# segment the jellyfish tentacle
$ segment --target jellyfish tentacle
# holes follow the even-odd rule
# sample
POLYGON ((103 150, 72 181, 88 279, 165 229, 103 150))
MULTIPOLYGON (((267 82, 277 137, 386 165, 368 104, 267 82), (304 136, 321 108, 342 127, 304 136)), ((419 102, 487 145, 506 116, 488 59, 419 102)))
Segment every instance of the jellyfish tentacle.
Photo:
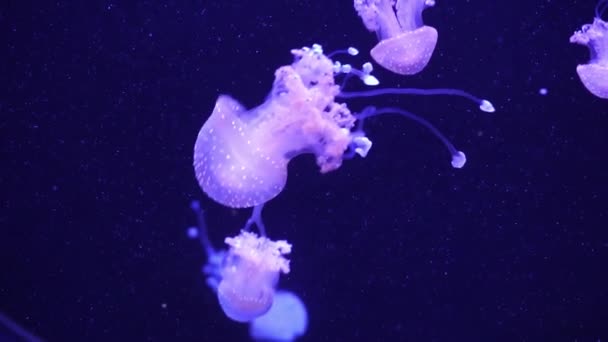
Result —
POLYGON ((334 65, 334 73, 342 73, 357 76, 365 85, 370 86, 375 86, 379 84, 379 80, 374 76, 370 74, 373 70, 373 66, 368 62, 363 64, 361 70, 354 68, 349 64, 341 64, 337 61, 334 65))
POLYGON ((204 212, 201 206, 199 201, 195 200, 191 202, 190 208, 194 213, 197 219, 198 229, 195 236, 191 237, 198 237, 206 253, 207 258, 210 258, 210 256, 216 254, 216 252, 210 240, 208 235, 208 231, 205 218, 204 217, 204 212))
POLYGON ((360 91, 346 92, 342 92, 337 95, 337 97, 344 98, 369 97, 384 95, 419 95, 426 96, 445 95, 462 97, 470 100, 476 103, 482 111, 489 112, 493 112, 496 110, 489 100, 485 100, 467 92, 459 89, 443 88, 422 89, 418 88, 383 88, 381 89, 377 89, 360 91))
POLYGON ((192 227, 188 229, 188 236, 193 239, 198 239, 206 254, 206 262, 202 269, 202 271, 206 278, 206 284, 213 292, 217 292, 217 288, 221 280, 221 276, 222 264, 226 255, 226 250, 216 250, 211 243, 204 213, 199 201, 192 201, 190 207, 197 219, 197 227, 192 227))
POLYGON ((604 19, 603 17, 604 13, 608 10, 608 0, 599 0, 595 8, 595 18, 604 19))
POLYGON ((333 51, 332 52, 327 54, 327 58, 331 59, 335 56, 340 55, 347 54, 351 56, 356 56, 359 54, 359 50, 356 48, 351 46, 346 49, 341 49, 333 51))
POLYGON ((257 227, 261 236, 266 237, 266 228, 262 218, 262 211, 264 207, 264 203, 253 207, 251 216, 248 219, 245 225, 242 229, 244 231, 249 231, 254 223, 257 227))
POLYGON ((435 5, 435 1, 423 0, 409 0, 405 1, 401 0, 402 1, 396 1, 395 8, 397 14, 397 18, 401 27, 410 30, 414 30, 424 26, 422 15, 423 11, 427 8, 431 7, 435 5))
POLYGON ((385 114, 397 114, 414 121, 420 124, 426 128, 442 142, 452 157, 451 164, 454 168, 462 168, 466 162, 466 155, 461 151, 457 150, 453 144, 431 123, 423 118, 408 111, 398 108, 385 107, 387 108, 383 108, 372 110, 367 110, 358 115, 356 115, 359 120, 364 120, 370 117, 385 114))

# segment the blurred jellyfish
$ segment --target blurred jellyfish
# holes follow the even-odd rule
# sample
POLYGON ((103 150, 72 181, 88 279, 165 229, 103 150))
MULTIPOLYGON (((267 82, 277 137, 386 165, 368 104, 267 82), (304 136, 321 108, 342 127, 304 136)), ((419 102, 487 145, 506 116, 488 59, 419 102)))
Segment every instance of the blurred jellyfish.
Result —
MULTIPOLYGON (((458 89, 438 89, 388 88, 354 92, 344 92, 335 83, 334 76, 357 77, 366 85, 374 86, 380 83, 371 73, 373 69, 371 63, 364 63, 361 69, 332 60, 324 54, 321 45, 292 50, 295 59, 292 65, 280 67, 275 73, 275 79, 271 93, 263 104, 248 111, 235 100, 225 95, 220 96, 211 115, 201 128, 194 147, 194 162, 195 174, 200 186, 207 195, 218 203, 235 208, 260 206, 278 195, 284 187, 287 179, 287 164, 293 158, 304 153, 313 153, 322 174, 340 168, 343 159, 358 155, 365 157, 373 144, 363 131, 363 120, 380 114, 395 113, 414 120, 426 127, 443 142, 452 157, 452 167, 461 168, 467 162, 464 153, 456 149, 437 129, 424 119, 399 108, 380 108, 368 107, 359 114, 350 112, 346 104, 336 102, 336 98, 368 97, 393 94, 400 95, 451 95, 464 97, 476 103, 482 111, 493 112, 494 108, 490 102, 458 89)), ((355 55, 352 49, 348 49, 350 55, 355 55)))
POLYGON ((12 319, 0 312, 0 341, 5 342, 13 341, 16 342, 42 342, 43 340, 28 331, 12 320, 12 319))
MULTIPOLYGON (((223 310, 229 318, 239 322, 250 321, 250 336, 257 341, 293 341, 305 333, 308 322, 307 310, 300 298, 292 292, 284 290, 275 290, 278 272, 274 275, 266 273, 260 280, 261 275, 257 267, 253 267, 253 273, 250 259, 240 257, 235 250, 242 250, 247 243, 254 242, 262 245, 277 244, 282 244, 282 241, 273 242, 262 237, 241 243, 243 233, 250 229, 253 224, 264 227, 261 218, 261 207, 256 207, 240 235, 235 238, 228 238, 232 248, 228 251, 215 249, 209 240, 204 214, 198 201, 192 201, 191 208, 197 217, 198 227, 190 227, 187 232, 189 237, 199 239, 205 251, 207 258, 207 262, 203 268, 207 284, 217 295, 223 310), (257 288, 259 296, 253 300, 243 294, 255 293, 257 288), (241 289, 242 292, 233 292, 234 289, 241 289), (224 281, 225 276, 233 278, 224 281), (265 310, 264 314, 258 314, 265 310)), ((277 260, 285 249, 281 247, 276 249, 274 254, 270 259, 277 260)), ((283 259, 276 264, 289 270, 288 260, 283 259)), ((262 259, 263 253, 259 253, 254 258, 262 259)), ((261 250, 260 246, 255 246, 254 251, 261 250)))
POLYGON ((290 272, 289 261, 282 256, 291 252, 291 245, 284 240, 274 241, 251 232, 241 231, 240 235, 224 239, 230 248, 224 260, 221 272, 221 280, 218 286, 217 294, 220 305, 227 316, 235 321, 248 322, 267 313, 272 305, 276 286, 281 272, 286 274, 290 272))
POLYGON ((585 45, 589 48, 590 54, 590 61, 586 64, 579 64, 576 69, 580 79, 584 85, 590 92, 596 96, 604 99, 608 99, 608 23, 603 18, 608 9, 608 0, 600 0, 597 4, 595 10, 595 16, 592 24, 587 24, 583 25, 581 30, 575 32, 570 38, 570 42, 585 45))
POLYGON ((433 53, 437 42, 438 34, 436 29, 423 23, 422 16, 423 10, 434 5, 435 0, 354 0, 354 7, 368 30, 376 33, 379 42, 370 52, 373 59, 383 67, 397 74, 406 75, 416 74, 426 67, 433 53))
POLYGON ((306 308, 300 298, 291 292, 279 290, 275 294, 275 299, 271 308, 266 314, 252 321, 250 325, 250 335, 254 340, 263 341, 293 341, 304 334, 307 330, 308 320, 306 308))

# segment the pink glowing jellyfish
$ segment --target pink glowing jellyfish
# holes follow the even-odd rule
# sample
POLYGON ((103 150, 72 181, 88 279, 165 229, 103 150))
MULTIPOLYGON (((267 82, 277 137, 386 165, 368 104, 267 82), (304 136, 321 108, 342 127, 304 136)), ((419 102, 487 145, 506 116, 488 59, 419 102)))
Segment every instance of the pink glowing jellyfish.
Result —
POLYGON ((289 261, 282 256, 291 252, 291 245, 283 240, 273 241, 265 237, 259 236, 252 232, 242 231, 238 236, 226 238, 225 241, 230 247, 224 261, 221 273, 222 278, 217 289, 217 294, 220 305, 227 316, 235 321, 248 322, 267 313, 272 306, 274 295, 280 272, 287 274, 290 270, 289 261))
POLYGON ((308 325, 308 314, 305 306, 297 294, 284 290, 275 290, 279 272, 289 271, 289 263, 281 256, 290 250, 291 246, 283 241, 271 241, 265 237, 265 229, 261 216, 262 206, 255 207, 250 218, 238 237, 225 239, 231 248, 227 251, 215 249, 210 241, 203 211, 198 201, 193 201, 190 206, 197 218, 198 226, 189 228, 188 233, 189 237, 198 239, 205 251, 207 261, 203 269, 208 287, 215 292, 226 316, 238 322, 249 322, 250 335, 254 341, 294 341, 305 333, 308 325), (258 227, 261 236, 248 232, 254 224, 258 227))
POLYGON ((424 69, 431 58, 437 42, 438 34, 436 29, 423 23, 422 16, 423 10, 434 5, 435 0, 354 0, 354 7, 368 30, 376 33, 379 42, 370 52, 373 59, 384 68, 401 75, 413 75, 424 69))
POLYGON ((587 64, 581 64, 577 66, 577 74, 584 85, 590 92, 596 96, 604 99, 608 99, 608 22, 602 19, 608 8, 608 0, 600 0, 596 6, 595 11, 595 16, 592 24, 587 24, 583 25, 581 30, 575 32, 570 38, 570 42, 585 45, 589 48, 591 58, 587 64))
POLYGON ((285 186, 287 178, 287 165, 292 158, 304 153, 313 153, 321 172, 325 173, 339 168, 343 160, 358 155, 365 157, 373 144, 363 131, 362 123, 365 119, 381 114, 395 113, 416 121, 426 127, 442 141, 452 156, 452 167, 459 168, 465 165, 466 159, 464 153, 458 150, 429 122, 400 108, 380 108, 368 107, 358 114, 351 113, 346 104, 336 102, 336 97, 342 99, 388 95, 453 95, 463 97, 475 102, 483 112, 493 112, 494 108, 490 102, 458 89, 385 88, 345 93, 335 82, 334 76, 357 77, 367 86, 374 86, 380 83, 371 73, 373 69, 370 63, 365 63, 361 69, 329 59, 339 53, 357 54, 354 48, 325 55, 320 45, 291 50, 295 60, 291 65, 283 66, 276 71, 272 90, 264 103, 250 110, 246 109, 234 99, 223 94, 219 97, 212 113, 199 132, 194 148, 194 163, 195 175, 201 188, 210 198, 223 205, 235 208, 253 207, 262 205, 279 194, 285 186))

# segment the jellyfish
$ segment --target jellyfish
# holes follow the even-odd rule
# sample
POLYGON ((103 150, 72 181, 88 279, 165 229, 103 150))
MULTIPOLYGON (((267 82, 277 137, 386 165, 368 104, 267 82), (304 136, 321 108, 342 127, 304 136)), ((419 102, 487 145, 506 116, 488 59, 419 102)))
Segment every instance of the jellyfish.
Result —
POLYGON ((306 309, 301 299, 291 291, 277 290, 273 304, 267 313, 252 321, 249 326, 249 332, 251 337, 257 341, 279 341, 284 342, 293 341, 304 334, 307 330, 308 320, 306 309))
MULTIPOLYGON (((268 301, 268 293, 274 292, 272 303, 266 313, 257 316, 249 320, 249 328, 251 337, 256 341, 294 341, 305 333, 308 325, 308 315, 305 305, 297 295, 284 289, 270 290, 266 287, 265 295, 260 297, 264 301, 268 301)), ((225 274, 234 276, 233 272, 226 269, 232 267, 237 269, 243 265, 235 263, 233 251, 217 250, 210 241, 203 211, 198 201, 193 201, 190 206, 197 218, 198 223, 197 227, 189 227, 188 232, 188 237, 199 240, 206 254, 207 261, 203 269, 208 287, 219 297, 219 291, 225 274)), ((265 229, 261 216, 262 206, 254 208, 251 216, 242 230, 247 231, 251 229, 253 225, 257 225, 261 235, 265 237, 265 229)), ((242 298, 230 303, 229 314, 225 311, 228 317, 239 322, 243 321, 242 316, 252 317, 252 313, 243 314, 242 298), (238 307, 236 315, 238 319, 233 318, 236 305, 238 307)), ((249 293, 252 289, 262 287, 253 284, 251 278, 249 281, 251 288, 244 293, 249 293)), ((266 280, 262 279, 262 284, 269 284, 266 280)), ((257 312, 263 311, 260 309, 253 309, 257 312)), ((270 284, 277 283, 271 279, 270 284)), ((259 304, 265 306, 266 302, 259 304)), ((235 238, 230 238, 233 243, 235 238)), ((224 288, 229 286, 223 284, 224 288)))
POLYGON ((591 93, 600 98, 604 99, 608 99, 608 22, 604 21, 604 16, 608 9, 608 0, 600 0, 595 7, 595 16, 592 23, 583 25, 581 30, 576 31, 570 38, 570 42, 585 45, 589 48, 590 54, 590 59, 588 63, 584 64, 579 64, 576 69, 579 77, 583 84, 591 93))
POLYGON ((0 341, 12 341, 35 342, 43 342, 43 339, 40 338, 32 333, 28 331, 10 318, 1 312, 0 313, 0 341))
POLYGON ((197 180, 203 191, 216 202, 229 207, 238 208, 261 206, 279 194, 285 186, 287 178, 287 166, 290 160, 301 154, 308 153, 314 154, 321 173, 326 173, 341 167, 343 160, 358 155, 365 158, 373 144, 362 129, 364 120, 377 115, 394 113, 413 120, 425 126, 443 142, 452 157, 452 166, 458 168, 464 166, 466 158, 463 152, 455 148, 443 134, 429 122, 403 109, 368 107, 360 113, 352 113, 345 103, 339 103, 337 99, 391 95, 450 95, 463 97, 476 103, 482 111, 491 112, 495 110, 491 102, 458 89, 379 88, 368 90, 348 92, 335 83, 335 77, 344 76, 344 80, 353 77, 359 78, 366 86, 375 87, 380 83, 372 74, 373 70, 371 63, 364 63, 360 69, 331 59, 346 50, 350 56, 356 55, 356 49, 348 49, 325 55, 320 45, 291 50, 295 61, 290 65, 280 67, 275 73, 275 80, 271 91, 264 103, 250 110, 246 109, 234 99, 226 95, 219 96, 212 114, 203 125, 195 142, 193 163, 197 180))
POLYGON ((337 169, 341 164, 341 155, 350 143, 349 130, 354 124, 355 119, 345 105, 335 103, 334 98, 339 91, 338 86, 334 84, 333 65, 329 59, 311 55, 302 49, 292 51, 298 61, 291 65, 280 67, 275 73, 275 80, 271 92, 264 103, 248 111, 234 99, 226 95, 219 96, 212 113, 199 132, 194 149, 194 166, 196 178, 205 193, 220 204, 235 208, 251 207, 265 203, 280 193, 284 187, 287 179, 287 163, 294 157, 303 153, 314 153, 322 173, 337 169))
POLYGON ((282 256, 291 252, 291 245, 284 240, 274 241, 251 232, 242 231, 238 236, 225 238, 225 243, 230 246, 223 263, 221 274, 222 278, 217 289, 217 294, 220 305, 227 316, 232 319, 239 322, 248 322, 267 313, 272 305, 280 271, 286 274, 290 272, 289 261, 282 256))
POLYGON ((370 52, 371 56, 379 65, 392 72, 403 75, 413 75, 424 69, 430 60, 436 45, 438 37, 437 29, 423 24, 422 13, 424 9, 434 6, 435 0, 354 0, 354 7, 367 29, 376 33, 379 42, 370 52))

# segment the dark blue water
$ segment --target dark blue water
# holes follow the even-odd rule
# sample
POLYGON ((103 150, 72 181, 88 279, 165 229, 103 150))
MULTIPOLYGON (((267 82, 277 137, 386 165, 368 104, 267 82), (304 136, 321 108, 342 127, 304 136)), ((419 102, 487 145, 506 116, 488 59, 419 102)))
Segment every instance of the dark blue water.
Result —
MULTIPOLYGON (((600 341, 608 340, 608 210, 607 155, 608 102, 592 96, 581 84, 574 68, 588 59, 587 49, 568 43, 570 34, 592 20, 595 1, 439 1, 436 7, 425 12, 425 21, 439 30, 438 46, 427 68, 415 77, 396 76, 378 68, 375 73, 385 87, 457 87, 493 101, 497 112, 486 114, 464 99, 445 97, 387 97, 348 101, 354 111, 369 105, 401 107, 430 120, 468 155, 468 163, 462 170, 451 169, 445 149, 426 129, 400 117, 377 117, 366 122, 366 131, 375 144, 367 159, 350 159, 337 171, 320 176, 311 156, 298 157, 290 164, 287 188, 265 207, 264 218, 270 235, 293 242, 292 271, 280 284, 298 293, 307 305, 311 323, 303 341, 600 341)), ((211 237, 216 246, 239 229, 250 212, 227 209, 206 198, 193 176, 192 151, 198 130, 212 110, 218 94, 230 94, 250 107, 261 103, 270 90, 275 68, 291 62, 290 49, 319 42, 329 51, 353 45, 363 51, 356 64, 367 62, 376 37, 365 29, 348 1, 169 1, 5 1, 0 7, 0 219, 0 310, 27 329, 48 341, 248 341, 247 327, 226 319, 200 271, 205 258, 201 246, 187 237, 186 228, 196 223, 188 204, 197 198, 206 209, 211 237)))

